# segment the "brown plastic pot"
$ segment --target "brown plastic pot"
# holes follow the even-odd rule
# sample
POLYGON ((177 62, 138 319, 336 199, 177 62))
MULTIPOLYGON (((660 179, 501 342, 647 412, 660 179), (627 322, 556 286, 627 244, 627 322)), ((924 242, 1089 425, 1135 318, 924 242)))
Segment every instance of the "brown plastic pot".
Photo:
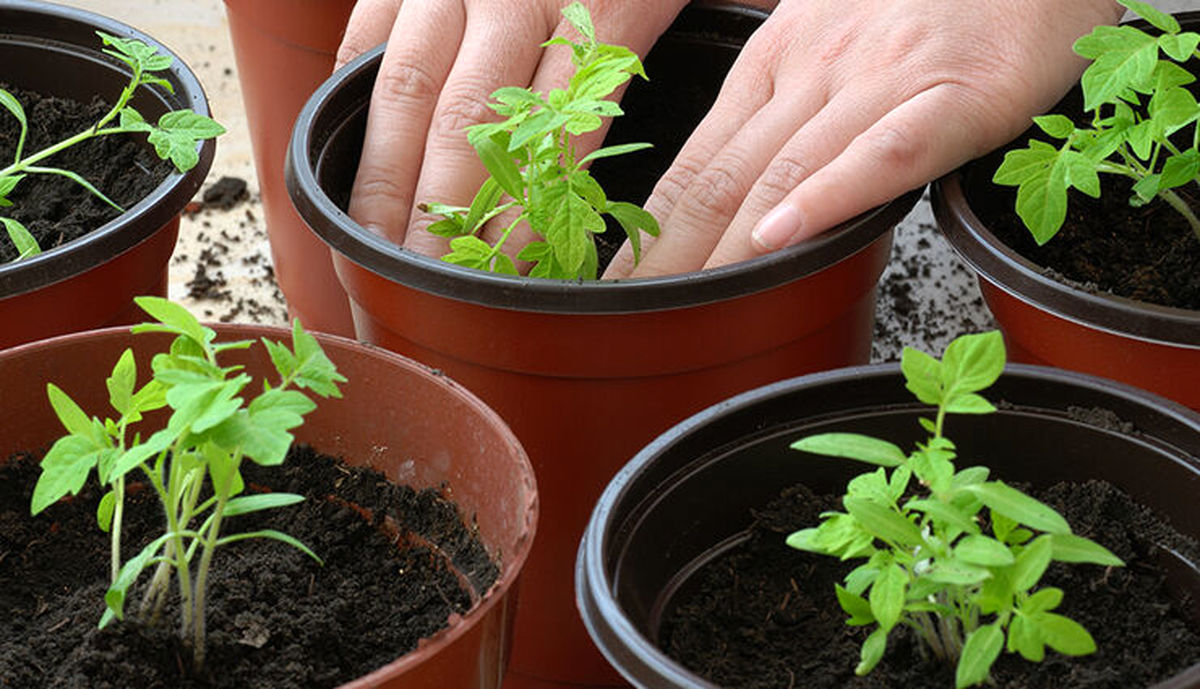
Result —
MULTIPOLYGON (((151 194, 129 208, 124 214, 83 237, 28 259, 0 266, 0 348, 69 332, 129 322, 140 318, 131 298, 141 294, 167 295, 168 262, 176 242, 180 213, 201 185, 212 162, 216 142, 209 140, 198 143, 199 163, 187 173, 172 172, 151 194)), ((120 22, 86 11, 30 0, 7 0, 0 5, 0 64, 20 67, 4 71, 3 80, 11 86, 88 103, 97 96, 110 98, 129 83, 126 65, 104 54, 96 30, 140 40, 168 54, 173 54, 154 39, 120 22)), ((154 120, 169 110, 189 108, 200 114, 210 115, 203 89, 192 71, 176 56, 165 77, 174 87, 174 95, 160 88, 140 89, 131 104, 148 119, 154 120)))
MULTIPOLYGON (((917 193, 874 210, 802 246, 727 268, 650 279, 584 283, 503 276, 462 268, 397 247, 360 227, 344 211, 360 153, 367 108, 380 57, 378 50, 349 65, 318 90, 298 120, 289 155, 288 185, 301 216, 335 249, 334 262, 351 301, 358 336, 437 367, 481 396, 509 422, 534 460, 545 519, 525 573, 527 586, 518 612, 512 671, 505 687, 617 684, 621 681, 592 646, 573 606, 572 572, 575 552, 592 504, 614 472, 638 447, 677 421, 719 399, 753 386, 807 372, 867 361, 871 341, 876 282, 889 257, 892 228, 916 202, 917 193)), ((653 184, 708 107, 726 70, 763 15, 746 10, 691 7, 660 40, 645 62, 653 87, 632 84, 622 103, 628 115, 614 123, 609 141, 652 140, 661 155, 656 162, 630 157, 624 169, 594 170, 614 198, 638 199, 609 185, 636 175, 653 184), (627 132, 642 113, 672 124, 659 140, 651 131, 627 132), (704 103, 682 94, 705 93, 704 103)))
MULTIPOLYGON (((326 353, 350 381, 342 386, 343 399, 323 400, 295 432, 296 440, 353 465, 370 466, 395 481, 419 488, 440 487, 472 523, 490 553, 501 562, 500 576, 471 611, 451 619, 448 627, 422 642, 416 650, 343 687, 357 689, 384 687, 411 689, 495 689, 500 686, 508 655, 518 576, 530 550, 539 508, 532 469, 524 450, 503 421, 474 395, 444 376, 399 355, 343 338, 319 336, 326 353)), ((26 344, 0 353, 0 380, 4 381, 0 412, 0 460, 15 452, 46 449, 63 431, 45 396, 47 382, 64 386, 84 409, 108 408, 104 378, 125 347, 132 347, 141 368, 139 379, 147 379, 149 357, 170 341, 164 336, 131 335, 127 328, 111 328, 26 344)), ((269 338, 290 341, 290 333, 282 329, 247 325, 213 325, 222 340, 269 338)), ((229 352, 231 362, 244 364, 248 373, 264 377, 274 370, 262 346, 246 352, 229 352)))
POLYGON ((354 334, 348 301, 334 271, 328 246, 311 232, 290 203, 284 181, 284 162, 294 120, 311 94, 332 72, 339 44, 355 0, 224 0, 271 249, 275 277, 287 301, 290 315, 300 318, 307 329, 347 336, 354 334))
MULTIPOLYGON (((580 547, 576 580, 580 610, 594 640, 627 680, 644 689, 717 689, 663 653, 656 644, 664 613, 699 568, 745 540, 753 514, 793 484, 803 483, 818 493, 842 494, 847 481, 864 470, 862 464, 797 453, 788 446, 798 438, 820 432, 857 432, 888 439, 904 448, 923 438, 917 420, 929 412, 908 393, 897 364, 848 369, 802 377, 760 388, 720 403, 684 421, 646 446, 614 477, 597 504, 580 547)), ((1130 386, 1073 372, 1011 363, 985 396, 1010 403, 991 415, 954 417, 952 424, 960 458, 991 467, 994 477, 1044 487, 1062 480, 1107 479, 1191 538, 1200 538, 1200 516, 1195 507, 1200 490, 1200 414, 1130 386), (1102 426, 1072 414, 1078 407, 1108 409, 1134 430, 1102 426)), ((1200 561, 1191 561, 1172 550, 1160 548, 1156 560, 1195 619, 1200 624, 1200 561)), ((1200 689, 1199 663, 1158 684, 1152 689, 1200 689)))
MULTIPOLYGON (((1009 197, 1009 191, 990 182, 1003 153, 997 152, 968 164, 935 182, 932 188, 933 209, 942 230, 955 250, 976 270, 983 297, 1004 334, 1011 360, 1069 368, 1127 382, 1200 409, 1200 312, 1160 306, 1105 294, 1087 292, 1048 277, 1042 268, 1005 245, 990 231, 986 212, 971 203, 970 198, 1009 197)), ((1053 109, 1061 113, 1081 112, 1081 95, 1076 87, 1053 109)), ((1200 11, 1177 15, 1185 30, 1200 27, 1200 11)), ((1028 131, 1019 141, 1036 136, 1028 131)))

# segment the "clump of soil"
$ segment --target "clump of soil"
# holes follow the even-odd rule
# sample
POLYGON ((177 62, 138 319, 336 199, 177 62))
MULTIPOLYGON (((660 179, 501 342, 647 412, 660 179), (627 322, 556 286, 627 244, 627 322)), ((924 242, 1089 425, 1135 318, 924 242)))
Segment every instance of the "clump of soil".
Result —
MULTIPOLYGON (((191 671, 190 652, 180 641, 173 601, 159 625, 148 625, 133 616, 104 630, 97 630, 108 580, 108 537, 96 528, 95 513, 99 496, 90 483, 79 497, 62 501, 34 519, 28 516, 29 498, 40 469, 31 458, 14 458, 0 469, 0 608, 7 613, 0 625, 0 686, 22 689, 62 687, 334 687, 381 667, 446 625, 450 614, 464 613, 495 580, 499 571, 473 530, 464 525, 455 506, 435 491, 397 487, 370 470, 352 468, 303 448, 294 448, 284 466, 265 469, 249 463, 243 469, 248 485, 304 494, 307 500, 295 506, 230 518, 226 533, 272 528, 294 535, 325 560, 324 567, 292 547, 271 540, 252 540, 226 545, 215 554, 208 597, 208 661, 204 672, 191 671), (380 527, 386 516, 399 528, 397 536, 380 527), (367 507, 374 515, 369 522, 353 505, 367 507)), ((151 489, 144 487, 128 500, 124 557, 131 557, 161 528, 162 514, 151 489)), ((132 611, 140 598, 140 586, 130 598, 132 611)))
MULTIPOLYGON (((862 642, 873 627, 849 627, 834 595, 834 584, 859 562, 842 563, 833 558, 794 550, 785 545, 786 534, 819 523, 821 511, 840 508, 838 496, 815 496, 804 486, 795 486, 758 513, 749 540, 705 566, 669 609, 659 637, 660 646, 677 660, 719 686, 758 689, 786 687, 833 688, 941 689, 954 686, 953 668, 923 658, 911 631, 901 626, 890 634, 887 653, 879 666, 864 678, 853 675, 862 642)), ((1093 481, 1080 484, 1060 484, 1035 494, 1065 516, 1075 532, 1105 545, 1128 564, 1122 568, 1053 563, 1041 583, 1067 592, 1059 611, 1084 625, 1096 639, 1098 653, 1073 659, 1050 651, 1042 663, 1029 663, 1016 654, 1003 654, 992 670, 997 686, 1055 689, 1148 687, 1200 661, 1200 634, 1184 603, 1171 595, 1156 556, 1165 545, 1200 562, 1200 545, 1173 530, 1108 483, 1093 481)))
MULTIPOLYGON (((39 174, 25 178, 8 197, 15 205, 2 209, 3 215, 21 222, 32 234, 44 251, 81 237, 119 216, 120 212, 73 181, 59 175, 39 174)), ((43 161, 38 165, 67 169, 77 173, 123 208, 132 206, 153 191, 172 169, 169 163, 160 160, 146 144, 144 135, 112 135, 92 139, 73 146, 43 161)), ((12 93, 24 107, 30 126, 23 151, 26 156, 93 126, 112 106, 99 99, 86 103, 50 97, 0 84, 12 93)), ((20 134, 20 124, 6 110, 0 113, 0 160, 12 161, 20 134)), ((6 237, 0 242, 0 264, 15 259, 18 253, 6 237)))

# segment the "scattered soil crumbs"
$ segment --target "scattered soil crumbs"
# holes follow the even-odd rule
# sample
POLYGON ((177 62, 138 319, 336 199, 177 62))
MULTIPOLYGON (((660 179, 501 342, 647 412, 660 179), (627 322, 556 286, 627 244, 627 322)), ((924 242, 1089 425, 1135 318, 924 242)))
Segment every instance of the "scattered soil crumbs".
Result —
POLYGON ((190 309, 204 320, 225 322, 240 321, 281 325, 287 322, 286 302, 276 283, 266 240, 266 231, 255 208, 262 202, 250 193, 246 180, 238 177, 222 176, 203 191, 198 201, 194 201, 185 217, 181 232, 181 242, 191 247, 191 252, 178 252, 173 261, 182 268, 191 265, 191 277, 184 285, 186 292, 179 296, 190 309))

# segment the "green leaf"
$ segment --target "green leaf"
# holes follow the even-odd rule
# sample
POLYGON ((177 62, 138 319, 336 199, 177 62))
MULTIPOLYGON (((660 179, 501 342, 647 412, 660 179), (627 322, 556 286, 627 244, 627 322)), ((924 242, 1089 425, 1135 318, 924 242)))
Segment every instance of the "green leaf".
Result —
POLYGON ((1039 612, 1043 612, 1055 609, 1060 605, 1063 598, 1063 590, 1053 587, 1047 587, 1037 591, 1029 596, 1021 606, 1021 612, 1028 614, 1039 612))
POLYGON ((136 383, 136 366, 132 350, 127 347, 119 358, 106 382, 106 386, 109 393, 110 404, 119 414, 126 415, 131 411, 133 394, 136 383))
POLYGON ((63 391, 52 383, 47 383, 47 394, 52 407, 59 420, 68 432, 75 435, 87 437, 91 435, 93 426, 91 418, 63 391))
POLYGON ((948 413, 969 414, 985 414, 994 412, 996 408, 982 396, 972 393, 967 393, 955 396, 952 400, 947 403, 945 408, 948 413))
POLYGON ((894 563, 882 571, 876 579, 869 592, 869 603, 871 612, 882 629, 889 630, 897 624, 903 611, 908 577, 900 566, 894 563))
POLYGON ((1168 34, 1177 34, 1181 29, 1180 25, 1174 17, 1157 9, 1153 6, 1140 0, 1118 0, 1119 4, 1129 9, 1158 29, 1168 34))
POLYGON ((1075 563, 1089 563, 1107 566, 1124 566, 1124 562, 1110 551, 1092 540, 1071 534, 1052 534, 1050 538, 1052 550, 1052 559, 1057 561, 1075 563))
POLYGON ((952 559, 940 559, 923 576, 933 581, 945 584, 964 586, 969 586, 983 582, 991 577, 991 573, 985 568, 952 559))
MULTIPOLYGON (((175 534, 168 532, 158 537, 145 546, 138 554, 124 563, 119 572, 117 577, 105 594, 105 602, 107 607, 117 619, 124 620, 124 604, 128 589, 134 584, 141 573, 162 547, 175 534)), ((100 624, 101 629, 107 624, 107 614, 100 624)))
POLYGON ((941 364, 937 359, 922 351, 907 346, 902 350, 901 365, 902 372, 906 380, 906 388, 916 396, 923 403, 935 406, 941 404, 943 398, 941 364))
POLYGON ((1003 370, 1005 361, 1005 350, 1003 338, 999 331, 990 331, 985 333, 959 336, 948 345, 943 355, 941 368, 944 384, 948 392, 948 404, 954 401, 958 396, 976 392, 992 385, 999 377, 1003 370))
POLYGON ((481 270, 488 270, 493 253, 492 247, 474 235, 466 235, 450 240, 450 253, 443 255, 442 260, 451 263, 481 270))
POLYGON ((1157 41, 1159 46, 1170 58, 1179 62, 1186 62, 1200 44, 1200 34, 1192 32, 1184 33, 1169 33, 1158 36, 1157 41))
POLYGON ((199 162, 199 155, 196 149, 199 141, 210 139, 225 133, 225 128, 212 119, 189 110, 177 110, 161 115, 156 128, 148 135, 148 141, 155 146, 156 152, 160 158, 172 161, 179 172, 187 172, 199 162))
POLYGON ((1082 625, 1064 616, 1048 612, 1043 612, 1029 617, 1042 641, 1055 650, 1066 655, 1075 656, 1087 655, 1096 652, 1096 645, 1092 636, 1082 625))
POLYGON ((272 492, 232 498, 225 504, 224 513, 226 517, 236 516, 253 512, 281 507, 299 503, 304 501, 304 496, 290 493, 276 493, 272 492))
POLYGON ((149 296, 134 297, 135 303, 166 328, 161 328, 151 324, 142 324, 134 327, 133 332, 164 331, 184 335, 202 347, 211 343, 215 336, 214 332, 202 326, 196 318, 187 309, 165 298, 149 296))
POLYGON ((879 627, 869 635, 863 644, 860 653, 860 661, 855 670, 855 675, 862 676, 868 674, 878 663, 882 658, 885 651, 888 631, 883 628, 879 627))
POLYGON ((218 539, 216 545, 220 546, 239 541, 256 538, 262 538, 276 540, 290 545, 311 557, 319 564, 323 564, 323 560, 299 540, 285 533, 269 529, 252 532, 241 533, 225 536, 218 539))
POLYGON ((582 198, 572 191, 567 191, 551 210, 553 217, 545 229, 545 238, 553 249, 556 261, 570 273, 575 274, 583 264, 588 245, 592 243, 589 233, 603 232, 605 227, 602 217, 582 198))
POLYGON ((41 473, 34 489, 31 500, 31 514, 36 515, 69 493, 75 496, 81 490, 92 468, 96 466, 103 448, 98 448, 88 438, 77 435, 68 435, 58 439, 44 457, 41 464, 41 473))
POLYGON ((510 154, 525 146, 534 139, 552 134, 569 119, 568 115, 550 110, 540 110, 527 118, 512 132, 507 149, 510 154))
POLYGON ((1194 148, 1189 148, 1179 154, 1171 156, 1164 161, 1158 187, 1168 189, 1184 185, 1195 179, 1200 172, 1200 151, 1194 148))
POLYGON ((490 174, 507 194, 513 198, 521 201, 525 200, 523 180, 519 169, 508 151, 509 136, 505 131, 493 135, 477 137, 471 141, 476 150, 479 157, 490 174))
POLYGON ((503 190, 494 178, 490 177, 481 184, 462 223, 463 230, 468 233, 475 233, 489 212, 494 209, 501 197, 503 190))
POLYGON ((850 617, 846 623, 852 626, 861 626, 875 622, 875 618, 870 605, 867 600, 835 583, 835 590, 837 598, 841 607, 850 617))
POLYGON ((652 214, 637 205, 626 202, 608 202, 604 210, 617 220, 628 238, 633 249, 635 264, 640 262, 641 254, 641 241, 640 230, 651 236, 656 237, 660 234, 659 224, 652 214))
POLYGON ((1158 43, 1153 37, 1133 27, 1125 25, 1117 28, 1115 34, 1120 40, 1115 42, 1107 36, 1110 32, 1097 27, 1091 34, 1076 40, 1075 51, 1085 57, 1094 57, 1094 61, 1085 71, 1080 81, 1084 96, 1084 111, 1093 111, 1102 104, 1114 102, 1124 91, 1150 79, 1158 59, 1158 43), (1102 38, 1096 38, 1098 33, 1106 35, 1102 38))
POLYGON ((907 458, 906 454, 897 446, 889 442, 860 434, 848 433, 825 433, 806 437, 791 444, 791 448, 797 450, 828 456, 847 458, 885 467, 901 466, 907 458))
POLYGON ((1007 546, 992 538, 981 535, 969 535, 960 540, 954 549, 954 557, 966 563, 988 567, 1010 565, 1015 562, 1015 558, 1007 546))
POLYGON ((1016 651, 1025 659, 1034 662, 1041 662, 1045 655, 1045 647, 1037 630, 1029 620, 1024 615, 1016 615, 1011 621, 1008 628, 1008 636, 1007 647, 1010 652, 1016 651))
POLYGON ((1034 123, 1043 131, 1050 136, 1061 139, 1066 139, 1074 132, 1075 128, 1073 121, 1069 118, 1063 115, 1055 114, 1039 116, 1033 118, 1034 123))
POLYGON ((144 119, 140 113, 132 107, 127 106, 120 111, 119 118, 119 124, 121 128, 131 131, 143 131, 148 132, 153 131, 153 127, 148 123, 144 119))
POLYGON ((18 251, 18 260, 40 254, 41 250, 36 240, 23 224, 13 219, 0 217, 0 224, 4 225, 9 238, 18 251))
POLYGON ((582 158, 579 162, 581 165, 600 158, 615 156, 652 148, 654 144, 642 142, 643 143, 633 143, 614 145, 600 148, 593 151, 582 158))
POLYGON ((1049 535, 1043 535, 1030 542, 1017 556, 1011 571, 1011 579, 1014 590, 1019 591, 1026 591, 1036 585, 1050 563, 1052 554, 1052 547, 1049 535))
POLYGON ((1027 526, 1049 533, 1070 533, 1070 528, 1065 519, 1049 506, 997 480, 965 487, 962 489, 976 494, 988 508, 1027 526))
POLYGON ((1155 123, 1155 139, 1169 136, 1182 128, 1195 121, 1200 114, 1200 105, 1187 89, 1180 87, 1172 87, 1155 92, 1146 109, 1155 123))
POLYGON ((97 522, 101 532, 109 533, 111 526, 116 503, 116 495, 114 490, 109 490, 103 496, 97 508, 97 522))
POLYGON ((977 628, 968 635, 963 646, 957 667, 955 679, 957 689, 962 689, 985 681, 993 664, 998 657, 1004 642, 1004 632, 998 624, 989 624, 977 628))
POLYGON ((303 329, 298 319, 293 319, 292 341, 296 364, 292 381, 298 387, 311 390, 316 394, 328 398, 340 398, 341 394, 337 384, 341 382, 347 382, 347 378, 338 372, 336 366, 329 358, 315 337, 303 329))
POLYGON ((978 524, 971 519, 969 515, 963 513, 952 504, 933 499, 915 499, 907 502, 904 506, 905 510, 915 510, 927 514, 935 523, 956 528, 960 531, 971 534, 978 534, 980 530, 978 524))
POLYGON ((562 9, 562 14, 581 35, 590 42, 595 42, 595 30, 589 13, 585 6, 576 0, 562 9))
POLYGON ((18 100, 9 92, 0 88, 0 106, 2 106, 15 117, 19 124, 20 130, 14 156, 14 163, 20 161, 22 156, 23 148, 28 128, 27 118, 24 109, 18 100))
POLYGON ((848 496, 842 499, 846 509, 868 532, 888 542, 903 546, 914 546, 922 542, 920 533, 914 524, 894 510, 871 501, 848 496))

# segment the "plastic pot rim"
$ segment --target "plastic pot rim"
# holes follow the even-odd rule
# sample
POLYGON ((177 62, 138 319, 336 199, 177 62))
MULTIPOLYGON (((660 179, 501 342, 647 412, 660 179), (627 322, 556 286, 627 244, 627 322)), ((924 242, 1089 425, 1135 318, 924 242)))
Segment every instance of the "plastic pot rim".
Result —
MULTIPOLYGON (((593 509, 578 550, 575 569, 576 602, 585 626, 596 645, 613 667, 637 687, 640 677, 626 668, 632 667, 681 687, 688 686, 722 689, 690 672, 663 652, 634 626, 613 596, 614 581, 605 564, 606 528, 611 523, 613 512, 624 500, 630 488, 656 459, 671 447, 706 425, 715 417, 721 417, 751 408, 800 388, 817 388, 870 378, 891 379, 901 388, 903 379, 898 362, 850 367, 800 376, 757 388, 715 404, 676 424, 639 451, 610 481, 593 509), (602 609, 615 610, 617 614, 603 614, 602 609)), ((1007 363, 1002 377, 1017 377, 1087 388, 1142 406, 1147 406, 1173 422, 1190 426, 1200 437, 1200 414, 1180 404, 1127 384, 1082 373, 1039 365, 1007 363)), ((1200 682, 1200 664, 1149 689, 1183 689, 1200 682)), ((837 417, 872 408, 870 404, 851 409, 838 409, 831 413, 837 417)), ((1028 411, 1038 409, 1024 403, 1017 405, 1017 410, 1028 411)), ((878 408, 894 408, 895 404, 885 403, 878 408)))
MULTIPOLYGON (((348 84, 374 77, 385 46, 377 46, 340 69, 315 91, 297 118, 288 149, 284 176, 294 205, 313 231, 342 256, 374 274, 431 294, 494 308, 533 312, 609 314, 654 311, 702 305, 763 291, 800 279, 855 255, 894 227, 919 201, 924 185, 801 244, 729 266, 659 277, 600 281, 571 281, 500 275, 454 265, 400 247, 359 225, 331 200, 317 182, 316 165, 326 141, 317 139, 329 132, 323 125, 319 134, 313 125, 343 122, 345 113, 357 111, 363 99, 357 96, 330 105, 330 100, 348 84)), ((743 7, 692 7, 692 13, 708 12, 702 20, 716 22, 724 11, 751 17, 766 17, 765 13, 743 7)), ((680 36, 688 40, 692 35, 684 31, 680 36)))
MULTIPOLYGON (((132 248, 154 234, 179 214, 201 186, 211 166, 215 152, 215 139, 198 142, 199 162, 189 172, 181 173, 173 169, 157 187, 119 216, 79 238, 20 261, 0 264, 0 299, 26 294, 83 273, 132 248)), ((172 64, 165 74, 175 86, 174 96, 155 86, 146 87, 173 109, 188 108, 201 115, 212 116, 200 80, 179 56, 153 37, 122 22, 90 11, 31 0, 6 0, 0 7, 0 19, 9 14, 42 15, 57 33, 66 25, 81 25, 120 37, 140 40, 172 57, 172 64)), ((50 49, 78 54, 83 59, 104 63, 124 73, 123 64, 100 51, 99 37, 94 47, 65 42, 57 39, 15 33, 5 21, 0 20, 0 42, 44 45, 50 49)))
MULTIPOLYGON (((417 375, 431 379, 468 403, 503 432, 519 451, 519 461, 529 490, 525 510, 528 516, 521 541, 523 545, 516 552, 504 553, 500 575, 488 590, 480 594, 480 601, 464 614, 451 614, 448 626, 421 640, 416 648, 367 674, 341 685, 338 689, 363 689, 373 687, 422 663, 427 658, 464 635, 506 597, 517 581, 527 559, 536 533, 539 511, 535 474, 529 458, 506 422, 474 393, 455 381, 426 365, 383 348, 341 336, 313 331, 312 335, 328 350, 332 344, 335 349, 357 350, 386 366, 398 367, 417 375)), ((136 337, 130 331, 130 326, 113 326, 93 330, 73 332, 0 350, 0 359, 19 357, 37 349, 84 340, 117 337, 136 337)), ((257 340, 260 336, 290 342, 291 329, 276 326, 242 323, 204 323, 216 331, 220 338, 257 340)))

